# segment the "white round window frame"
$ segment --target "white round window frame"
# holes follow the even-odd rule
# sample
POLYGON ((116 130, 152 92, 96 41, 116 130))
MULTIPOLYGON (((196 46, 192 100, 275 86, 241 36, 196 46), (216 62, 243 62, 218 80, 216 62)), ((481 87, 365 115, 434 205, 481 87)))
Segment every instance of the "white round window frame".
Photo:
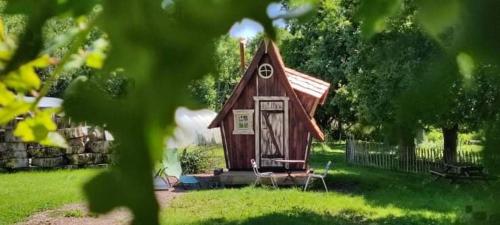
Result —
POLYGON ((267 79, 271 78, 274 74, 274 69, 271 64, 268 63, 264 63, 260 65, 258 69, 258 73, 261 78, 266 79, 267 79), (268 76, 266 76, 262 73, 264 72, 263 69, 264 67, 268 67, 270 72, 268 76))

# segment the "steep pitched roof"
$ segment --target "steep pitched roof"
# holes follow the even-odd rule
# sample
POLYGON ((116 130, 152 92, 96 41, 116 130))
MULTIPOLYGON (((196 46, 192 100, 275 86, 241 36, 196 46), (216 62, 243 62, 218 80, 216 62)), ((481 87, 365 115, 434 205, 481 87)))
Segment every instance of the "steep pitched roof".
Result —
POLYGON ((320 99, 319 104, 323 105, 325 101, 328 94, 328 91, 330 87, 330 84, 324 81, 308 75, 302 73, 292 69, 285 67, 286 76, 293 89, 300 92, 304 93, 316 98, 320 99))
POLYGON ((277 76, 284 88, 291 101, 295 102, 299 107, 299 115, 307 122, 306 125, 309 132, 311 132, 314 137, 320 140, 324 140, 324 134, 311 116, 307 112, 300 101, 293 87, 300 89, 313 96, 320 96, 317 98, 323 98, 326 96, 325 91, 327 92, 329 87, 326 82, 321 81, 317 79, 290 69, 286 68, 284 64, 278 49, 273 42, 263 42, 259 48, 252 61, 238 85, 234 89, 230 97, 226 102, 219 113, 209 126, 209 128, 219 127, 221 122, 230 111, 238 99, 255 72, 261 59, 265 54, 269 54, 271 60, 275 62, 276 67, 274 68, 277 76), (321 88, 321 90, 317 91, 312 90, 315 86, 321 88))

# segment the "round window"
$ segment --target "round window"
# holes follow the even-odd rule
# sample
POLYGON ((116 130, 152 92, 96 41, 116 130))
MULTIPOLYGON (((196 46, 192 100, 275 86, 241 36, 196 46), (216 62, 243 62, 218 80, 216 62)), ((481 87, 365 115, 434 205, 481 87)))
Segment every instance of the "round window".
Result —
POLYGON ((258 73, 261 78, 267 79, 271 77, 272 76, 274 72, 273 68, 270 64, 266 63, 262 64, 261 64, 258 69, 258 73))

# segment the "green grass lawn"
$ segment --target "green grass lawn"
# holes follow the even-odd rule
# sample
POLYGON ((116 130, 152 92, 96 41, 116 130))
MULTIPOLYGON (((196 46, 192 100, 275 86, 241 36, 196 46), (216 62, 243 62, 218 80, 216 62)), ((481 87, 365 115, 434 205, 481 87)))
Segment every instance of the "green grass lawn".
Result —
POLYGON ((82 184, 91 178, 99 170, 91 169, 80 170, 63 170, 39 172, 22 172, 10 174, 0 174, 0 225, 9 224, 21 221, 35 212, 58 207, 64 204, 83 201, 84 197, 81 188, 82 184))
MULTIPOLYGON (((334 166, 327 179, 330 192, 325 194, 319 184, 313 185, 312 191, 304 192, 298 189, 284 188, 276 189, 247 187, 197 191, 189 192, 175 199, 169 208, 163 210, 161 215, 163 224, 223 224, 339 224, 343 225, 356 224, 368 225, 383 224, 400 224, 404 225, 421 224, 453 224, 470 215, 465 213, 465 206, 472 206, 475 211, 486 210, 486 204, 492 201, 488 196, 490 186, 479 183, 452 185, 445 181, 433 181, 430 176, 393 172, 385 170, 348 166, 344 162, 343 145, 328 146, 324 145, 316 145, 312 157, 312 165, 319 173, 328 160, 333 160, 334 166)), ((38 172, 23 172, 11 174, 0 174, 0 225, 18 222, 39 211, 58 207, 64 204, 83 201, 81 185, 100 170, 94 169, 64 170, 38 172)), ((213 151, 213 157, 223 158, 222 154, 213 151)))
POLYGON ((434 181, 427 175, 415 175, 368 168, 351 167, 344 163, 343 145, 330 146, 316 146, 312 158, 312 166, 319 172, 328 160, 332 160, 335 168, 329 174, 327 181, 331 193, 323 193, 319 184, 312 192, 303 192, 298 189, 282 188, 278 190, 274 190, 267 188, 254 188, 250 187, 218 190, 198 191, 188 193, 174 200, 171 206, 162 212, 162 220, 164 224, 280 224, 389 224, 456 224, 466 218, 465 207, 469 205, 475 210, 485 210, 488 200, 488 187, 480 183, 453 185, 449 184, 445 181, 434 181))

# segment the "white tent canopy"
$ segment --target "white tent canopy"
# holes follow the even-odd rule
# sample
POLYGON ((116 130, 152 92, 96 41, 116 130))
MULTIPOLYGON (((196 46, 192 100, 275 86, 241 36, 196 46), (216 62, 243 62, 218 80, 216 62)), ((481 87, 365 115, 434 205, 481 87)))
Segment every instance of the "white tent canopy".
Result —
MULTIPOLYGON (((49 97, 42 97, 38 104, 38 107, 41 108, 56 108, 61 106, 63 101, 63 100, 59 98, 49 97)), ((34 97, 26 97, 25 95, 24 99, 25 101, 30 102, 30 103, 35 101, 36 98, 34 97)))
MULTIPOLYGON (((175 121, 177 126, 172 136, 168 138, 165 144, 166 149, 164 156, 163 166, 164 168, 163 172, 171 176, 180 177, 182 171, 179 160, 177 159, 178 155, 178 150, 185 148, 189 146, 209 144, 221 144, 221 137, 218 129, 208 129, 208 126, 217 114, 213 111, 207 109, 197 110, 190 110, 184 107, 181 107, 176 110, 175 117, 175 121)), ((169 188, 169 185, 171 185, 157 175, 154 179, 155 190, 163 190, 169 188)))
POLYGON ((168 139, 167 144, 167 149, 176 148, 184 148, 191 145, 216 144, 221 144, 221 138, 220 133, 218 129, 209 129, 207 128, 211 121, 215 118, 217 114, 213 111, 207 109, 197 110, 190 110, 184 107, 181 107, 176 110, 175 119, 177 126, 172 137, 168 139))

